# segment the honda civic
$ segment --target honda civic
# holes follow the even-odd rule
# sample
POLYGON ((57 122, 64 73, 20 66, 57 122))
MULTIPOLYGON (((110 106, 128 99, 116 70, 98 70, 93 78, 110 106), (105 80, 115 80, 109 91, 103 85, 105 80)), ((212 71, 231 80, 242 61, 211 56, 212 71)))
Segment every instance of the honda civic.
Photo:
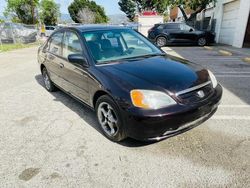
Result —
POLYGON ((202 123, 208 119, 216 112, 222 96, 222 88, 212 72, 194 63, 167 54, 157 47, 136 31, 124 27, 93 25, 87 26, 78 26, 62 28, 53 33, 43 45, 38 49, 38 60, 45 87, 48 91, 53 92, 58 88, 84 104, 95 111, 101 129, 106 137, 113 141, 118 142, 128 137, 140 140, 151 141, 156 141, 173 136, 191 129, 202 123))

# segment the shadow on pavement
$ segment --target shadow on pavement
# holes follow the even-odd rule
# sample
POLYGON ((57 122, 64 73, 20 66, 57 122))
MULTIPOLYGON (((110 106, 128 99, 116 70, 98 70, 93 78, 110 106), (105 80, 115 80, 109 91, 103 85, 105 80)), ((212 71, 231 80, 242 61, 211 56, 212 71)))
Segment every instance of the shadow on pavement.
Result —
MULTIPOLYGON (((49 93, 55 97, 55 99, 53 100, 60 102, 73 111, 78 114, 78 116, 82 118, 87 124, 91 126, 103 136, 104 136, 98 122, 94 111, 82 103, 76 100, 62 91, 59 90, 56 92, 49 93)), ((128 138, 123 141, 119 143, 117 144, 119 144, 126 147, 141 147, 149 145, 154 143, 156 142, 144 142, 132 139, 133 138, 128 138)), ((43 87, 45 87, 43 81, 42 75, 36 75, 35 78, 38 84, 39 84, 43 87)))

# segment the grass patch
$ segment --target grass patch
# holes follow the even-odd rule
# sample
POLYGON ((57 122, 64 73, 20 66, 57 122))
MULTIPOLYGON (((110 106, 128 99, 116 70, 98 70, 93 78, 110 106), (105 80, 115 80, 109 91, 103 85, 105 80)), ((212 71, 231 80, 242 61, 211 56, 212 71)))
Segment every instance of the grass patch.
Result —
POLYGON ((9 44, 0 44, 0 52, 4 52, 13 50, 18 49, 31 47, 40 45, 42 43, 38 42, 34 42, 36 43, 21 44, 23 43, 9 44))

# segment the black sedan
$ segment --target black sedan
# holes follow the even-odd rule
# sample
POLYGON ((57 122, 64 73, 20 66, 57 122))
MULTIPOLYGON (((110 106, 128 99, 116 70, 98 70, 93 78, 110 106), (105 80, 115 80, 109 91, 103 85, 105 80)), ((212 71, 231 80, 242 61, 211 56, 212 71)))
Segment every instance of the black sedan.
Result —
POLYGON ((157 24, 152 28, 148 31, 148 38, 152 41, 156 43, 159 47, 163 47, 170 44, 193 44, 201 46, 205 46, 206 45, 214 42, 215 37, 215 33, 208 31, 201 31, 187 25, 183 23, 168 23, 166 24, 157 24))
POLYGON ((51 35, 44 45, 39 48, 38 55, 38 61, 43 77, 46 89, 51 92, 59 88, 96 111, 97 117, 103 132, 111 141, 120 141, 128 137, 130 137, 141 140, 160 140, 188 130, 202 123, 214 114, 222 97, 222 87, 218 84, 214 75, 209 71, 195 64, 167 55, 134 30, 122 27, 100 26, 83 26, 79 27, 72 27, 60 29, 51 35))

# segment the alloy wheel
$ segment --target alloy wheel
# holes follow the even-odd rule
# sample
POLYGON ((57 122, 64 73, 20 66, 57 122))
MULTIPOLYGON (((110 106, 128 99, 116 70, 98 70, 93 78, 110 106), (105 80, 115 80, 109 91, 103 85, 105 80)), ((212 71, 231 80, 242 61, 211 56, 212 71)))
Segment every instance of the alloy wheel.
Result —
POLYGON ((204 38, 199 38, 198 41, 198 45, 201 46, 205 46, 206 44, 206 39, 204 38))
POLYGON ((98 107, 97 114, 99 123, 100 123, 102 128, 107 135, 111 137, 114 137, 117 133, 119 130, 118 125, 118 121, 117 116, 115 111, 110 104, 106 103, 107 102, 102 102, 98 107))
POLYGON ((47 90, 50 90, 51 86, 51 83, 49 77, 47 73, 47 71, 43 71, 43 78, 45 85, 45 86, 47 90))
POLYGON ((167 41, 168 40, 164 37, 161 37, 157 38, 157 43, 156 41, 157 45, 157 46, 162 47, 164 47, 166 45, 167 41))

